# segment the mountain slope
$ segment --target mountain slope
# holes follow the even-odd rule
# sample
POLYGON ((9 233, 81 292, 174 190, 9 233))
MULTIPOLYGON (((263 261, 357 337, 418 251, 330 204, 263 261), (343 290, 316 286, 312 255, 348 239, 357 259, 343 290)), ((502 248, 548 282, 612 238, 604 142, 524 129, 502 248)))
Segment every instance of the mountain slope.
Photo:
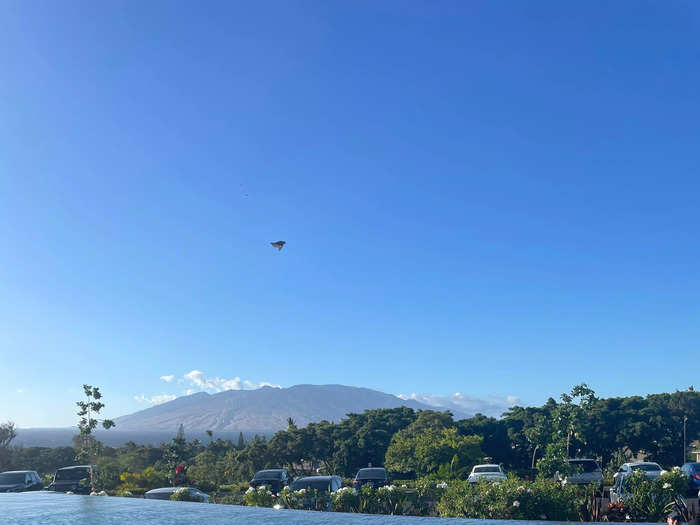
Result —
POLYGON ((229 430, 236 431, 273 432, 287 427, 287 418, 292 417, 298 426, 304 426, 309 423, 324 420, 337 422, 348 413, 360 413, 368 409, 406 407, 425 410, 433 407, 411 400, 403 400, 395 396, 370 389, 337 385, 298 385, 287 388, 264 387, 256 390, 233 390, 212 394, 202 392, 183 397, 128 415, 115 419, 116 428, 122 430, 175 430, 180 423, 188 430, 229 430))

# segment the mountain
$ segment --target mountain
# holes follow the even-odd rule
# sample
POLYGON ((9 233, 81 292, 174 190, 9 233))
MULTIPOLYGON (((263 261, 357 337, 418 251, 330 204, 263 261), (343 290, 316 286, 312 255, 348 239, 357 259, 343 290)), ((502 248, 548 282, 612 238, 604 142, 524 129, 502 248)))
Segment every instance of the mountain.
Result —
POLYGON ((360 413, 368 409, 406 407, 423 410, 435 408, 413 400, 404 400, 392 395, 369 389, 337 385, 298 385, 287 388, 264 387, 254 390, 230 390, 214 394, 202 392, 180 397, 135 413, 115 419, 116 429, 123 430, 156 431, 174 431, 181 423, 187 431, 234 431, 270 433, 287 427, 287 419, 291 417, 299 427, 323 420, 337 422, 349 413, 360 413))

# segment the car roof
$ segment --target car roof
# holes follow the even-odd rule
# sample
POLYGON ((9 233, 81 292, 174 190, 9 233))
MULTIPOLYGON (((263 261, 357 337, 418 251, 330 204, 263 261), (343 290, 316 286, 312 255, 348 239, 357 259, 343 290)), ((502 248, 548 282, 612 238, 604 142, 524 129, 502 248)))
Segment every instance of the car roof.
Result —
POLYGON ((148 494, 165 493, 178 491, 178 490, 182 489, 193 490, 197 490, 190 487, 161 487, 163 488, 159 488, 153 489, 145 493, 148 494))
POLYGON ((500 467, 500 465, 496 464, 477 464, 479 465, 475 465, 474 468, 479 467, 500 467))
POLYGON ((299 478, 296 479, 295 482, 318 480, 329 480, 337 478, 340 476, 334 475, 331 476, 310 476, 299 478))
POLYGON ((572 458, 568 459, 569 462, 576 461, 587 461, 596 462, 596 460, 587 458, 572 458))
POLYGON ((73 465, 75 466, 71 466, 63 467, 56 470, 61 470, 80 469, 87 469, 97 467, 93 465, 73 465))
POLYGON ((623 466, 625 465, 630 466, 634 466, 651 465, 660 466, 658 463, 654 462, 648 462, 641 461, 637 462, 629 462, 624 464, 623 466))
POLYGON ((36 473, 36 471, 28 470, 17 470, 15 471, 8 471, 0 472, 0 474, 12 474, 31 473, 36 473))

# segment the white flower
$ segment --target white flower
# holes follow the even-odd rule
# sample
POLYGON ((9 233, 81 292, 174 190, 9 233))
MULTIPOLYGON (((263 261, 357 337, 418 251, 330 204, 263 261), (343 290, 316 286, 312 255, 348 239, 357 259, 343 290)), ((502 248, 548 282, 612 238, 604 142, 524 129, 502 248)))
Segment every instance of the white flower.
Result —
POLYGON ((278 510, 282 509, 282 506, 279 504, 275 504, 273 507, 273 509, 278 510))
POLYGON ((527 493, 532 494, 533 492, 534 491, 530 488, 528 488, 527 491, 527 493))
POLYGON ((568 481, 567 478, 566 480, 565 478, 564 481, 563 479, 561 483, 563 487, 565 485, 569 482, 568 481))
POLYGON ((437 484, 436 483, 436 487, 442 489, 446 489, 448 488, 448 484, 444 481, 437 484))
POLYGON ((521 485, 522 486, 518 486, 517 489, 518 492, 521 493, 525 491, 525 487, 521 485))
MULTIPOLYGON (((255 489, 253 487, 249 487, 246 491, 245 494, 249 494, 255 492, 255 489)), ((179 490, 178 491, 179 493, 179 490)))
POLYGON ((513 507, 517 507, 516 508, 520 506, 520 502, 516 500, 513 503, 513 507))
POLYGON ((300 494, 305 494, 306 492, 306 490, 307 489, 303 488, 296 491, 300 494))
POLYGON ((402 489, 406 489, 407 487, 407 485, 406 484, 402 484, 401 487, 402 489))
POLYGON ((259 491, 264 491, 268 488, 264 485, 260 485, 258 488, 259 491))
POLYGON ((669 489, 671 488, 671 484, 667 482, 663 484, 663 489, 669 489))

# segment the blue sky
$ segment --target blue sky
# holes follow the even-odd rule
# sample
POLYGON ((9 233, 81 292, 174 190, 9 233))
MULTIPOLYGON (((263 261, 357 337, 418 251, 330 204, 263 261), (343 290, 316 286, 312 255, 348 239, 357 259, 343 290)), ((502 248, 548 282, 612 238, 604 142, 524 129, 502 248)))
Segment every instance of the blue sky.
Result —
POLYGON ((23 426, 71 425, 82 382, 100 385, 112 417, 191 390, 310 383, 342 383, 438 400, 458 392, 476 405, 538 404, 584 380, 602 395, 626 395, 682 389, 692 384, 700 337, 700 216, 698 162, 700 155, 700 7, 694 2, 235 2, 6 2, 0 6, 0 416, 23 426), (279 253, 267 243, 281 239, 288 245, 279 253))

